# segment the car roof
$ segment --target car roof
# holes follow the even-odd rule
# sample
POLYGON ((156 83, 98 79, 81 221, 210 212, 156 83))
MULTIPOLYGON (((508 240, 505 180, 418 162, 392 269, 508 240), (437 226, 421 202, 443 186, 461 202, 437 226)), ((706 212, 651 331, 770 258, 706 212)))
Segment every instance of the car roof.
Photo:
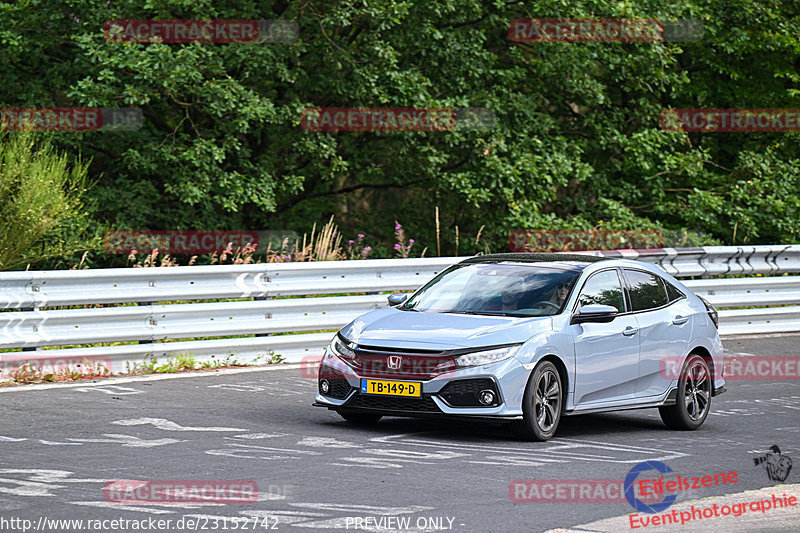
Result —
POLYGON ((566 269, 581 270, 593 263, 603 261, 609 261, 613 259, 591 255, 558 253, 498 253, 496 254, 480 255, 463 260, 460 264, 486 264, 510 262, 521 263, 550 263, 566 269))

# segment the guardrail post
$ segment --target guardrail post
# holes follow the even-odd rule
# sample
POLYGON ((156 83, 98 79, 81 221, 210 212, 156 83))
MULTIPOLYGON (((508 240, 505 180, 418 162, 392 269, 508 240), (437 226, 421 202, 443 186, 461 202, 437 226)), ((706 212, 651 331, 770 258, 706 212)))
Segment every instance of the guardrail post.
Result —
MULTIPOLYGON (((21 350, 26 352, 33 351, 37 351, 37 347, 23 347, 21 350)), ((31 307, 27 308, 21 308, 20 311, 27 312, 31 312, 36 310, 38 308, 34 307, 31 307)))
MULTIPOLYGON (((153 302, 136 302, 137 307, 138 306, 151 306, 155 303, 153 302)), ((149 339, 151 340, 140 340, 139 339, 138 344, 148 344, 153 343, 153 339, 149 339)), ((153 324, 152 317, 149 322, 152 326, 153 324)))
MULTIPOLYGON (((271 298, 268 296, 257 296, 252 298, 255 301, 263 301, 268 300, 271 298)), ((272 336, 272 333, 258 333, 254 335, 257 337, 267 337, 272 336)))

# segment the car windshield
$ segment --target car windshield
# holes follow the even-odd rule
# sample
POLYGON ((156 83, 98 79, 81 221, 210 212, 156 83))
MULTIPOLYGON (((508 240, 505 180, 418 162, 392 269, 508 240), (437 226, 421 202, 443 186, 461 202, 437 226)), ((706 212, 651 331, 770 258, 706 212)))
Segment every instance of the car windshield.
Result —
POLYGON ((580 272, 536 264, 467 264, 457 266, 443 272, 418 291, 399 309, 431 312, 515 316, 543 316, 559 314, 580 272))

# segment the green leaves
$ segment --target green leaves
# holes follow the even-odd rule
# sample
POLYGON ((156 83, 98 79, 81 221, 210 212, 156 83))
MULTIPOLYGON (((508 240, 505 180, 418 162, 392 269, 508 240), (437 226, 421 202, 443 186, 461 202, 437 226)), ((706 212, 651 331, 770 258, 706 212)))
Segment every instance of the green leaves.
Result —
POLYGON ((138 106, 144 111, 145 127, 139 132, 60 133, 53 137, 61 149, 93 158, 88 174, 98 180, 90 195, 98 204, 97 217, 118 229, 288 228, 302 232, 335 213, 344 233, 371 227, 375 237, 391 242, 391 220, 401 220, 422 248, 435 249, 432 212, 439 206, 443 227, 458 225, 462 234, 475 234, 482 225, 495 250, 504 248, 509 229, 591 227, 688 229, 707 235, 707 242, 781 242, 795 239, 798 225, 798 133, 677 133, 661 131, 658 113, 669 107, 800 107, 800 41, 797 37, 800 8, 764 0, 657 2, 653 0, 515 3, 468 0, 386 2, 382 0, 298 3, 240 0, 221 4, 183 0, 160 2, 50 1, 0 5, 0 64, 5 80, 0 86, 4 106, 138 106), (507 38, 509 20, 532 17, 637 17, 703 20, 705 34, 697 43, 516 43, 507 38), (105 20, 175 18, 290 19, 300 23, 300 40, 281 44, 143 44, 106 42, 101 31, 105 20), (305 107, 413 107, 486 107, 495 113, 495 127, 487 131, 425 132, 310 132, 300 128, 300 114, 305 107))
POLYGON ((86 187, 86 165, 79 161, 69 161, 67 156, 55 152, 47 142, 35 143, 29 134, 0 135, 0 219, 2 226, 0 233, 0 271, 24 266, 30 262, 74 252, 90 244, 80 239, 80 230, 85 221, 81 211, 83 207, 81 199, 86 187), (70 236, 68 228, 78 230, 70 236))

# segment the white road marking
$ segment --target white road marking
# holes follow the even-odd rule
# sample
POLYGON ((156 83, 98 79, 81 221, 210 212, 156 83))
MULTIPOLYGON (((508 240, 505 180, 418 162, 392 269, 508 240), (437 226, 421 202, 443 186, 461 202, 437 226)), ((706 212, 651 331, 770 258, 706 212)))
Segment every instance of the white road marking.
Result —
MULTIPOLYGON (((234 517, 222 515, 200 514, 189 514, 184 516, 193 518, 201 520, 206 520, 210 522, 216 520, 221 523, 226 523, 229 527, 233 525, 231 521, 234 517), (226 522, 231 522, 231 524, 227 524, 226 522)), ((242 524, 243 520, 239 518, 239 522, 237 529, 245 524, 242 524)), ((197 525, 200 527, 201 523, 197 525)))
POLYGON ((575 460, 630 464, 650 460, 665 461, 687 456, 685 453, 660 449, 585 440, 561 438, 554 439, 543 445, 525 448, 517 447, 503 447, 463 443, 451 441, 437 441, 408 437, 420 434, 397 434, 370 439, 371 442, 388 443, 464 451, 472 451, 489 452, 493 454, 511 454, 542 461, 549 458, 553 460, 575 460), (603 453, 587 453, 590 451, 603 453))
POLYGON ((449 460, 457 458, 470 456, 472 454, 467 454, 450 451, 428 452, 423 452, 394 448, 389 449, 367 449, 362 452, 382 456, 386 456, 391 458, 437 460, 449 460))
POLYGON ((0 469, 0 474, 27 474, 27 480, 36 482, 51 483, 55 482, 62 483, 92 483, 99 482, 104 483, 108 480, 103 479, 85 478, 68 479, 74 472, 63 470, 35 469, 0 469))
POLYGON ((305 508, 328 511, 337 511, 351 513, 364 513, 378 515, 385 515, 389 516, 403 514, 408 514, 431 510, 435 508, 422 506, 391 507, 351 504, 317 503, 302 503, 299 502, 290 504, 291 506, 305 508))
POLYGON ((182 426, 174 422, 161 418, 154 418, 144 417, 144 418, 121 420, 110 422, 113 424, 125 426, 144 425, 152 425, 158 429, 169 431, 195 431, 218 432, 248 431, 242 428, 220 427, 188 427, 182 426))
POLYGON ((218 384, 216 385, 209 385, 208 388, 218 388, 222 389, 235 391, 240 392, 258 392, 266 390, 265 387, 239 384, 218 384))
POLYGON ((0 436, 0 441, 5 442, 20 442, 28 440, 27 438, 15 438, 3 436, 0 436))
POLYGON ((0 481, 15 485, 18 488, 8 488, 0 487, 0 492, 22 496, 52 496, 51 489, 66 488, 62 483, 105 483, 105 479, 81 478, 69 478, 74 473, 64 470, 30 469, 0 469, 0 476, 23 475, 24 479, 2 477, 0 481))
POLYGON ((139 506, 123 505, 109 502, 91 501, 76 501, 74 502, 67 502, 71 504, 77 505, 112 509, 116 511, 127 511, 140 512, 154 514, 173 514, 174 511, 153 507, 145 506, 139 506))
POLYGON ((394 459, 374 457, 347 457, 340 460, 345 462, 334 462, 329 464, 336 466, 352 467, 356 466, 381 469, 393 468, 397 469, 405 466, 401 463, 412 463, 430 465, 435 464, 434 462, 404 459, 394 459))
POLYGON ((37 441, 42 444, 56 446, 78 446, 82 445, 81 443, 73 442, 59 442, 49 441, 41 439, 37 441))
MULTIPOLYGON (((310 529, 337 529, 346 530, 354 527, 353 519, 349 517, 339 517, 327 519, 305 522, 307 521, 291 523, 292 527, 300 527, 310 529)), ((359 525, 358 530, 363 531, 387 533, 400 533, 399 530, 384 528, 379 529, 371 526, 367 526, 362 523, 359 525)))
POLYGON ((323 455, 323 452, 319 452, 307 450, 297 450, 289 448, 273 447, 242 444, 229 443, 227 449, 218 449, 206 450, 205 453, 211 455, 222 456, 240 459, 260 459, 264 460, 287 459, 299 459, 304 456, 318 456, 323 455))
POLYGON ((275 438, 287 436, 290 436, 290 434, 282 433, 252 433, 248 434, 235 435, 223 438, 230 439, 246 439, 253 440, 275 438))
POLYGON ((104 434, 105 439, 81 439, 69 438, 70 441, 86 443, 107 443, 120 444, 124 447, 152 447, 178 443, 187 441, 178 439, 166 438, 149 440, 129 435, 113 434, 104 434))
POLYGON ((56 484, 22 480, 10 478, 4 478, 0 477, 0 493, 9 494, 19 496, 53 496, 51 489, 63 488, 65 486, 56 484), (2 486, 3 483, 15 485, 15 487, 2 486))
POLYGON ((223 449, 214 449, 210 450, 203 452, 210 455, 227 457, 239 459, 256 459, 269 460, 300 459, 300 457, 294 456, 274 454, 276 455, 259 455, 252 451, 223 449))
POLYGON ((297 442, 297 445, 325 448, 360 448, 360 445, 350 442, 338 440, 334 438, 313 436, 309 436, 304 438, 297 442))
POLYGON ((314 451, 289 449, 288 448, 272 447, 252 445, 242 444, 229 444, 229 446, 234 447, 250 449, 257 450, 262 450, 284 452, 299 454, 304 455, 309 455, 318 456, 323 455, 323 453, 314 451))
POLYGON ((324 513, 305 511, 272 510, 247 510, 243 511, 240 511, 240 514, 245 515, 261 517, 268 517, 278 515, 306 517, 321 517, 328 516, 328 514, 324 513))
POLYGON ((143 391, 131 388, 117 386, 115 385, 103 385, 105 386, 75 388, 75 391, 82 392, 90 392, 94 391, 101 392, 111 395, 130 395, 143 393, 143 391))
MULTIPOLYGON (((540 460, 529 459, 514 457, 487 456, 485 461, 472 460, 467 462, 474 464, 482 464, 498 466, 523 466, 527 467, 546 466, 548 463, 541 462, 540 460)), ((568 462, 566 461, 557 461, 560 462, 568 462)))
MULTIPOLYGON (((304 526, 315 522, 307 522, 320 517, 329 516, 329 513, 323 513, 304 511, 270 510, 250 510, 246 511, 240 511, 241 515, 249 517, 252 519, 259 519, 257 522, 258 529, 270 529, 276 522, 280 524, 287 524, 302 523, 304 526)), ((248 531, 251 526, 247 526, 248 531)))

